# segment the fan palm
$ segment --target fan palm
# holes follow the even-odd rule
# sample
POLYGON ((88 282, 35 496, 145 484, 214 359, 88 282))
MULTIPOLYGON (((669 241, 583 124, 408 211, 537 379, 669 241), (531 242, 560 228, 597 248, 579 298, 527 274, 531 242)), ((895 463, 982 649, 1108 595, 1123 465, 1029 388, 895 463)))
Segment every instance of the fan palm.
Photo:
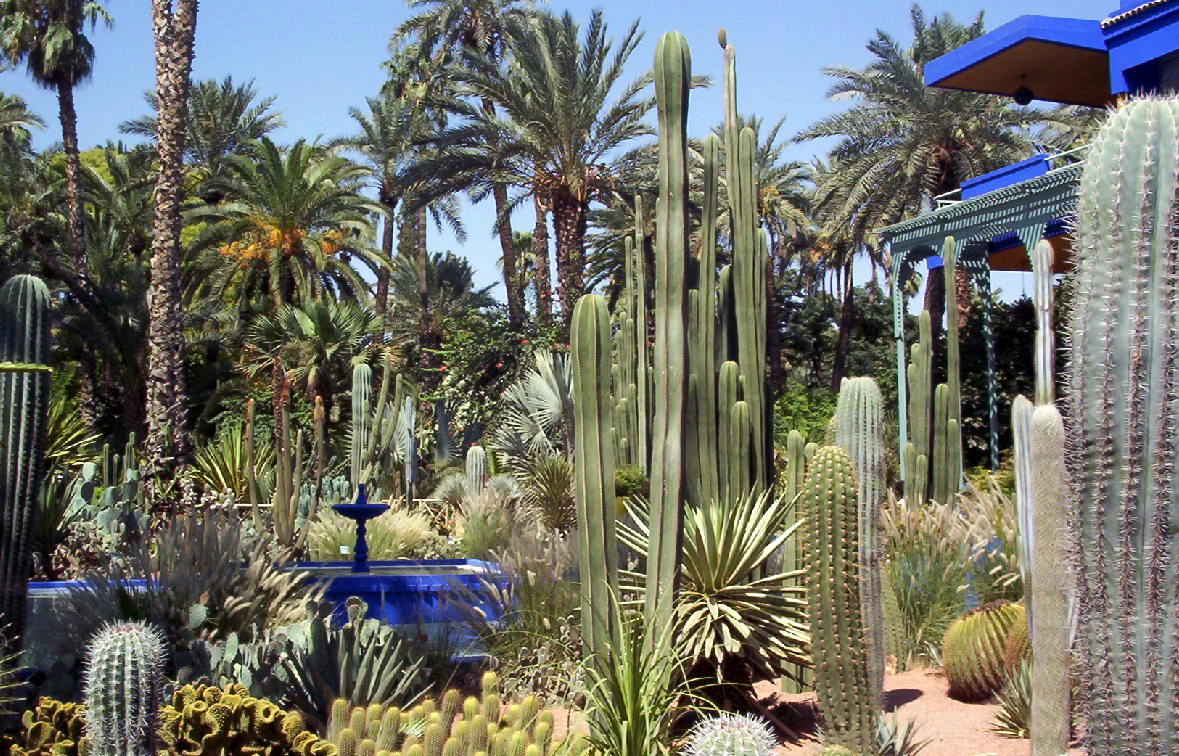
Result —
POLYGON ((351 264, 353 258, 367 266, 373 275, 390 261, 370 244, 372 233, 371 214, 381 211, 378 205, 362 196, 356 188, 364 173, 364 168, 302 140, 284 150, 266 137, 252 143, 250 155, 233 155, 226 158, 227 177, 220 183, 228 199, 216 206, 199 207, 189 212, 189 219, 216 222, 199 236, 194 246, 201 259, 190 270, 189 286, 198 292, 221 298, 231 291, 241 297, 264 293, 276 308, 332 293, 355 297, 368 290, 368 283, 351 264))
MULTIPOLYGON (((969 26, 957 23, 948 13, 929 20, 915 3, 910 12, 914 42, 906 47, 881 30, 866 46, 874 59, 864 70, 833 66, 824 72, 837 80, 828 93, 832 99, 855 101, 851 108, 818 121, 795 137, 800 140, 834 137, 839 140, 830 155, 837 169, 818 185, 816 203, 835 203, 831 211, 862 240, 870 232, 928 208, 934 198, 958 187, 963 180, 1003 166, 1028 155, 1031 149, 1027 129, 1043 118, 1039 111, 1015 108, 1005 98, 924 86, 924 65, 985 33, 981 12, 969 26)), ((939 326, 945 305, 944 270, 931 270, 927 287, 927 306, 939 326)))
POLYGON ((279 367, 293 384, 305 386, 308 396, 321 398, 326 409, 331 409, 336 394, 350 378, 353 366, 370 360, 377 348, 376 336, 381 326, 380 315, 353 300, 308 300, 297 305, 286 305, 276 313, 260 316, 246 332, 246 370, 254 375, 279 367))
POLYGON ((570 362, 560 355, 547 350, 535 350, 533 357, 535 365, 505 391, 497 421, 498 427, 493 443, 496 450, 521 464, 530 458, 551 456, 563 452, 571 455, 573 426, 572 376, 570 362))
POLYGON ((92 31, 99 21, 111 25, 111 17, 102 5, 91 0, 1 0, 0 5, 0 54, 14 65, 24 62, 33 80, 42 87, 56 91, 66 167, 66 195, 68 206, 68 226, 70 245, 75 265, 80 269, 85 257, 84 222, 81 195, 81 166, 77 130, 77 115, 74 103, 74 88, 91 76, 95 51, 85 32, 88 26, 92 31))
POLYGON ((651 79, 647 74, 621 87, 612 99, 626 63, 643 37, 635 23, 617 44, 610 37, 601 11, 593 11, 584 33, 568 12, 560 17, 540 12, 525 18, 509 18, 504 27, 505 46, 511 53, 502 66, 485 59, 474 59, 462 79, 472 95, 495 103, 501 112, 485 112, 447 137, 456 145, 473 145, 490 134, 498 151, 493 174, 503 183, 525 183, 554 217, 559 296, 567 327, 573 305, 584 289, 586 228, 591 203, 606 196, 616 177, 617 150, 632 139, 653 133, 644 120, 654 101, 641 93, 651 79))
POLYGON ((14 149, 26 147, 31 137, 31 130, 35 128, 44 128, 44 123, 41 118, 29 110, 24 100, 16 95, 7 95, 0 91, 0 149, 14 149))
MULTIPOLYGON (((258 100, 253 80, 243 84, 235 84, 231 75, 220 81, 210 79, 195 83, 190 93, 185 144, 186 161, 196 167, 204 178, 222 175, 224 161, 228 156, 241 153, 251 141, 260 139, 285 124, 281 114, 271 110, 277 98, 271 96, 258 100)), ((148 115, 120 124, 120 132, 155 139, 158 131, 157 115, 148 115)), ((143 96, 153 113, 159 110, 155 92, 149 92, 143 96)))

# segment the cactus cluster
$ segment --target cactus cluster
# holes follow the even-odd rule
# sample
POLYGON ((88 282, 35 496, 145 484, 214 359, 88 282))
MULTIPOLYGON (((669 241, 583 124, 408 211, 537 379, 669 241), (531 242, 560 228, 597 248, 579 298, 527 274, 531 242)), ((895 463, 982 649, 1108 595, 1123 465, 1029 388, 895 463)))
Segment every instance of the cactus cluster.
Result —
POLYGON ((875 746, 876 706, 881 693, 872 679, 867 642, 868 635, 862 612, 857 491, 858 487, 852 461, 840 447, 824 447, 817 450, 810 464, 800 499, 803 519, 803 549, 807 565, 807 585, 811 624, 814 680, 829 744, 847 746, 858 753, 873 753, 875 746))
POLYGON ((0 371, 0 634, 0 656, 19 651, 19 641, 24 629, 27 583, 33 568, 33 555, 30 545, 45 466, 45 450, 50 392, 49 358, 49 293, 44 283, 34 276, 16 275, 0 287, 0 362, 4 367, 0 371))
POLYGON ((81 704, 64 702, 42 697, 33 708, 24 712, 22 716, 22 729, 17 742, 10 747, 10 756, 81 756, 89 751, 89 742, 86 737, 86 725, 85 706, 81 704))
POLYGON ((87 735, 93 756, 152 756, 157 750, 160 707, 162 703, 163 669, 166 656, 164 640, 160 632, 146 623, 121 623, 104 626, 90 643, 85 683, 85 695, 87 706, 87 735))
POLYGON ((945 634, 943 649, 943 662, 951 697, 965 701, 977 701, 987 699, 1000 690, 1006 677, 1005 655, 1008 637, 1014 624, 1026 622, 1025 608, 1020 604, 1004 601, 997 601, 975 609, 954 621, 945 634))
MULTIPOLYGON (((1072 534, 1077 588, 1079 670, 1085 695, 1087 739, 1094 754, 1179 753, 1179 642, 1175 633, 1179 587, 1179 491, 1173 479, 1179 453, 1176 342, 1179 331, 1179 151, 1179 98, 1133 100, 1112 112, 1088 151, 1079 188, 1074 243, 1076 262, 1069 319, 1070 361, 1067 378, 1072 512, 1067 520, 1072 534)), ((1037 637, 1032 639, 1036 665, 1043 662, 1037 637)))
POLYGON ((584 750, 584 743, 576 737, 567 744, 553 738, 553 713, 542 709, 538 698, 531 694, 517 703, 505 705, 498 691, 498 678, 492 671, 483 675, 481 697, 470 696, 463 700, 458 690, 448 690, 438 702, 428 699, 407 710, 385 706, 353 707, 341 699, 334 703, 327 737, 337 746, 340 756, 520 756, 549 756, 558 752, 578 754, 584 750))
POLYGON ((161 737, 169 752, 194 756, 229 756, 233 754, 257 754, 261 756, 338 756, 336 747, 307 730, 301 717, 296 713, 285 711, 269 701, 252 697, 244 686, 236 685, 222 687, 185 685, 174 692, 170 706, 163 707, 161 737))

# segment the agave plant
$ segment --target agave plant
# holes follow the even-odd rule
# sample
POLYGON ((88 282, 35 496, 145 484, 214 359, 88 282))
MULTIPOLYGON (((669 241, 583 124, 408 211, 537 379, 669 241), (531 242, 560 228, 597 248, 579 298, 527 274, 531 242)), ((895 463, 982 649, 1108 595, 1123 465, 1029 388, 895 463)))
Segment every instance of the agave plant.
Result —
POLYGON ((895 715, 891 717, 880 716, 877 722, 877 739, 879 750, 879 756, 916 756, 927 748, 932 740, 918 740, 917 736, 918 726, 914 720, 902 721, 895 715))
POLYGON ((50 402, 46 434, 47 440, 45 455, 48 464, 67 469, 74 469, 86 462, 92 462, 98 459, 97 444, 101 436, 90 427, 76 408, 67 403, 59 393, 54 393, 50 402))
MULTIPOLYGON (((809 663, 805 589, 797 585, 803 573, 770 570, 774 556, 795 534, 799 523, 787 527, 795 503, 763 493, 710 502, 686 512, 683 537, 683 564, 677 609, 678 615, 676 644, 692 662, 706 661, 719 671, 730 658, 737 658, 750 666, 755 674, 771 678, 790 673, 791 665, 809 663)), ((619 540, 644 557, 649 551, 649 504, 635 496, 628 505, 628 516, 619 523, 619 540)), ((642 591, 642 576, 630 575, 636 591, 642 591)))
POLYGON ((241 503, 266 502, 271 498, 275 461, 275 453, 271 441, 265 435, 254 437, 254 457, 256 492, 247 492, 249 481, 245 435, 240 425, 225 428, 213 439, 198 448, 194 455, 191 470, 192 477, 207 490, 218 492, 232 491, 236 501, 241 503))
POLYGON ((516 476, 520 486, 524 505, 535 511, 546 527, 566 533, 576 524, 575 502, 573 496, 574 468, 564 456, 552 455, 521 460, 516 476))

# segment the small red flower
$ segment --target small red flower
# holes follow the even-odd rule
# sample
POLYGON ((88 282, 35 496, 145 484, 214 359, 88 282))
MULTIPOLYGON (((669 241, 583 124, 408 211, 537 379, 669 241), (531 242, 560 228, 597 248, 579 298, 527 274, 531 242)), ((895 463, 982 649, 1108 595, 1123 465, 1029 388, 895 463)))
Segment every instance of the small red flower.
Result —
POLYGON ((530 343, 529 339, 521 339, 520 343, 525 345, 530 343))
POLYGON ((502 369, 503 367, 503 363, 501 362, 498 362, 494 364, 497 369, 502 369))
POLYGON ((447 366, 443 365, 441 366, 440 366, 439 370, 444 372, 445 371, 448 369, 447 366))

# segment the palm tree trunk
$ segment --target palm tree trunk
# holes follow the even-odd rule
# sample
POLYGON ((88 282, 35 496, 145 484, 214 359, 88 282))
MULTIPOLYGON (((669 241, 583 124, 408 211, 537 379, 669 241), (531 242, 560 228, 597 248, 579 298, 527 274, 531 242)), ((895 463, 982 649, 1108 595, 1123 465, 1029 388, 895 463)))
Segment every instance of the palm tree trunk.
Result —
POLYGON ((955 272, 955 297, 958 309, 959 319, 959 328, 964 328, 970 316, 972 307, 972 282, 970 273, 960 266, 955 272))
POLYGON ((850 346, 851 330, 854 319, 854 288, 852 259, 849 259, 845 265, 843 294, 836 349, 833 362, 830 388, 832 392, 838 392, 842 381, 847 372, 846 363, 850 346))
MULTIPOLYGON (((384 205, 386 211, 383 217, 383 225, 381 249, 386 261, 392 261, 395 235, 393 220, 395 216, 395 208, 397 200, 387 190, 381 190, 379 201, 384 205)), ((385 315, 387 311, 390 274, 388 263, 378 271, 375 295, 375 308, 378 313, 385 315)))
MULTIPOLYGON (((184 319, 181 300, 180 263, 181 200, 183 191, 183 157, 198 0, 179 0, 173 12, 172 0, 152 0, 153 30, 155 38, 158 113, 158 159, 160 170, 155 193, 151 263, 146 412, 148 428, 144 462, 149 476, 167 479, 186 461, 189 450, 184 364, 184 319)), ((155 500, 152 505, 159 511, 167 507, 167 502, 155 500)))
POLYGON ((533 196, 535 223, 532 238, 532 251, 534 259, 537 308, 537 317, 542 326, 551 325, 553 300, 549 249, 548 212, 539 189, 533 189, 533 196))
POLYGON ((518 331, 522 329, 525 317, 523 287, 517 271, 518 267, 517 253, 508 208, 508 193, 506 184, 497 183, 493 185, 492 192, 497 217, 496 222, 496 230, 502 253, 502 265, 509 325, 509 330, 518 331))
POLYGON ((569 331, 574 305, 583 292, 584 284, 584 240, 587 222, 586 206, 569 192, 559 190, 553 194, 553 209, 558 281, 558 294, 562 309, 562 320, 565 332, 569 331))
POLYGON ((73 85, 65 82, 58 82, 57 91, 65 164, 69 244, 75 270, 85 271, 84 212, 81 199, 80 178, 81 173, 80 152, 77 131, 77 115, 74 102, 73 85))

